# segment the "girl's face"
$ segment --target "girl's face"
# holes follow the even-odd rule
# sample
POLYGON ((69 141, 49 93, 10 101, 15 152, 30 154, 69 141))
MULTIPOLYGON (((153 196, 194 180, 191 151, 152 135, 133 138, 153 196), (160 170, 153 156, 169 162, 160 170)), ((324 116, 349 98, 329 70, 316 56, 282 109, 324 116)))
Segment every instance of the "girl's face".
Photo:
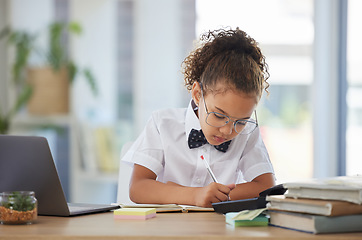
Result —
POLYGON ((239 91, 234 91, 230 90, 224 91, 216 91, 223 88, 221 84, 216 86, 213 92, 209 91, 208 95, 203 94, 204 98, 202 96, 200 84, 195 82, 192 89, 192 96, 194 101, 198 106, 198 112, 197 112, 201 127, 208 142, 213 145, 219 145, 234 138, 238 135, 234 128, 234 120, 249 118, 255 109, 259 99, 257 96, 251 96, 239 91), (223 114, 230 117, 231 121, 224 126, 220 127, 209 126, 206 122, 207 113, 205 107, 205 103, 208 112, 215 112, 223 114))

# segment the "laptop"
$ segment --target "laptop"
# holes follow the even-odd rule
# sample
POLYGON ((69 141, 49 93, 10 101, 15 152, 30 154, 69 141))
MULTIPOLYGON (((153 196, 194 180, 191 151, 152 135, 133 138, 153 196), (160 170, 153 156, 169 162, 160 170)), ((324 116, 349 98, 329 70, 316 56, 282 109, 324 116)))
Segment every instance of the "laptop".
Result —
POLYGON ((22 136, 0 135, 0 192, 11 191, 34 191, 38 202, 38 214, 52 216, 72 216, 93 213, 104 212, 119 208, 119 206, 112 205, 76 203, 67 203, 53 159, 48 143, 47 139, 43 137, 31 136, 22 136))

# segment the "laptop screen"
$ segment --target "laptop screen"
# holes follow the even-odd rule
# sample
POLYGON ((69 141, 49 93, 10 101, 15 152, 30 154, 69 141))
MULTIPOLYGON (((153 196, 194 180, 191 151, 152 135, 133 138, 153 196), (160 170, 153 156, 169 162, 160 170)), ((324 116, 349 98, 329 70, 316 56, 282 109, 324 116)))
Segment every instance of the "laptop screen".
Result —
POLYGON ((34 191, 38 202, 38 215, 69 216, 69 211, 66 200, 54 163, 46 138, 30 136, 20 136, 0 135, 0 192, 9 191, 34 191))

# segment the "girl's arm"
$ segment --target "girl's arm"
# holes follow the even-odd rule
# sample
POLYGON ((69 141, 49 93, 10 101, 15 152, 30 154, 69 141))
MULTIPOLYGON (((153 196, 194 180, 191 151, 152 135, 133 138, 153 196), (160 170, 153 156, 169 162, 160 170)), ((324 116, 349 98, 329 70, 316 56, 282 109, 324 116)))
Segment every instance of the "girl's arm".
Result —
POLYGON ((232 188, 218 183, 212 183, 205 187, 187 187, 172 183, 163 183, 156 180, 156 174, 147 168, 135 163, 130 184, 130 198, 133 202, 138 203, 171 204, 169 203, 188 205, 192 205, 204 207, 212 207, 211 203, 223 201, 226 201, 232 188))
POLYGON ((251 198, 258 197, 260 192, 261 192, 275 185, 275 181, 274 176, 272 173, 266 173, 257 177, 250 182, 238 184, 235 187, 230 193, 230 200, 246 199, 251 198))

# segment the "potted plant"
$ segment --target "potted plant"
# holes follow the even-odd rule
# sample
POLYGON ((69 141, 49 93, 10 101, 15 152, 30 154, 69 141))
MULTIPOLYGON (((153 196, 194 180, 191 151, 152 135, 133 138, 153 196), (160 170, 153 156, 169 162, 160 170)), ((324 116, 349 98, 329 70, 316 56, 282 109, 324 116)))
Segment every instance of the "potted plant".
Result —
POLYGON ((0 37, 8 39, 9 44, 15 48, 15 58, 12 67, 12 81, 16 90, 16 100, 14 104, 7 113, 0 109, 0 132, 4 133, 8 129, 10 120, 19 109, 26 104, 29 113, 41 115, 58 114, 66 114, 69 110, 69 84, 73 82, 77 74, 83 74, 94 95, 98 93, 95 79, 91 71, 87 68, 80 69, 72 60, 67 53, 67 50, 62 42, 64 35, 69 34, 79 35, 82 31, 81 26, 75 22, 66 23, 62 22, 55 22, 50 24, 48 28, 49 40, 49 45, 47 49, 40 48, 35 45, 35 41, 38 35, 32 34, 25 31, 11 31, 8 27, 0 32, 0 37), (31 67, 28 62, 30 54, 38 54, 44 61, 44 66, 40 67, 31 67))
POLYGON ((96 94, 97 90, 94 77, 89 69, 80 69, 72 60, 69 56, 62 42, 62 37, 66 34, 72 34, 79 35, 82 30, 79 24, 75 22, 66 23, 62 22, 54 22, 48 27, 49 39, 49 45, 47 50, 38 50, 38 54, 44 57, 45 62, 45 66, 39 67, 32 67, 27 69, 27 79, 33 90, 32 95, 28 103, 28 109, 29 113, 34 114, 46 115, 51 114, 63 114, 69 112, 69 83, 72 83, 78 73, 83 74, 94 94, 96 94))
POLYGON ((4 192, 0 193, 0 223, 5 224, 29 224, 37 219, 37 200, 33 191, 16 191, 14 192, 4 192))

